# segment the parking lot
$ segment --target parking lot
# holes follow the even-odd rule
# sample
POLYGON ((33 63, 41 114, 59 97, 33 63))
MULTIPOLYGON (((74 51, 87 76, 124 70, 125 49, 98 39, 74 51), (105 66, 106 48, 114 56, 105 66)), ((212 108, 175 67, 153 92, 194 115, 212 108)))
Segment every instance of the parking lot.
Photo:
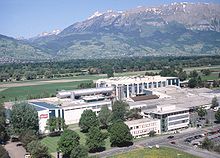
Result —
POLYGON ((200 127, 211 126, 216 124, 215 114, 216 112, 210 109, 209 110, 205 110, 207 111, 207 115, 204 116, 206 117, 200 118, 197 113, 198 112, 194 112, 190 113, 190 122, 192 127, 200 127))

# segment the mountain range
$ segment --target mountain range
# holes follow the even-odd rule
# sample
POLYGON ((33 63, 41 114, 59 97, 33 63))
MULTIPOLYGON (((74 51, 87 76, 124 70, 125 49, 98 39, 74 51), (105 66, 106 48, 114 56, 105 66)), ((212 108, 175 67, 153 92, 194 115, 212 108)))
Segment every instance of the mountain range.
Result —
POLYGON ((140 6, 136 8, 125 11, 117 11, 109 10, 103 13, 96 12, 94 15, 83 21, 75 23, 61 31, 58 30, 53 33, 46 33, 33 38, 22 40, 18 40, 4 36, 0 36, 0 58, 9 58, 26 60, 55 59, 75 59, 84 58, 88 59, 101 58, 114 58, 123 57, 146 56, 169 56, 220 55, 220 4, 196 3, 184 3, 174 3, 167 5, 163 5, 156 7, 144 7, 140 6))

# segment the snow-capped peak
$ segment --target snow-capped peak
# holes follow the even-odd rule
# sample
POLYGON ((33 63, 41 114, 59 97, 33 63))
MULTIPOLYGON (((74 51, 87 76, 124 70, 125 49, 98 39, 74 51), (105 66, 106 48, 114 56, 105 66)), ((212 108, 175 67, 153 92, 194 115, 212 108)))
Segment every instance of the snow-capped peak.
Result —
POLYGON ((52 35, 56 35, 60 33, 62 31, 58 29, 56 29, 50 32, 43 32, 38 35, 38 37, 42 37, 52 35))
POLYGON ((93 19, 91 18, 97 17, 102 15, 102 13, 99 13, 97 10, 93 15, 88 18, 88 20, 93 19))

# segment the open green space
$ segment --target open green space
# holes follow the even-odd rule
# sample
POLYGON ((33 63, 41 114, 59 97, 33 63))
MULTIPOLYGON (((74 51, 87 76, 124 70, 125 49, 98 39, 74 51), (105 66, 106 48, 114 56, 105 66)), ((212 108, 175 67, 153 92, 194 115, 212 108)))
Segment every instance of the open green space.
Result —
POLYGON ((121 154, 110 157, 108 158, 199 158, 195 156, 178 150, 166 147, 162 147, 158 149, 157 148, 147 149, 141 149, 133 150, 133 151, 121 154))
MULTIPOLYGON (((87 75, 70 77, 65 79, 73 79, 84 80, 82 81, 66 82, 62 82, 62 79, 54 79, 48 80, 46 81, 56 80, 58 81, 55 83, 43 83, 42 85, 41 81, 45 81, 45 80, 22 81, 16 83, 20 84, 23 83, 39 83, 39 85, 32 85, 28 86, 24 84, 24 86, 21 85, 17 87, 11 87, 7 88, 3 87, 3 83, 0 84, 0 103, 6 102, 8 101, 23 100, 33 98, 49 97, 55 95, 56 91, 65 90, 69 90, 76 89, 79 84, 85 82, 90 82, 97 79, 101 78, 105 78, 106 76, 105 74, 102 74, 98 75, 87 75)), ((201 76, 202 80, 214 80, 219 79, 218 75, 220 71, 220 66, 213 66, 208 67, 195 67, 183 69, 188 73, 193 70, 197 70, 201 76), (211 70, 211 74, 207 76, 202 75, 200 72, 201 69, 209 69, 211 70)), ((133 72, 132 72, 115 73, 115 76, 121 76, 140 75, 144 75, 146 71, 135 71, 133 72)), ((159 70, 151 70, 147 72, 159 72, 159 70)), ((10 83, 4 83, 7 84, 12 84, 10 83)))
POLYGON ((16 87, 11 87, 4 90, 0 92, 0 103, 2 103, 8 101, 24 100, 27 99, 34 98, 51 97, 51 96, 56 94, 57 91, 64 90, 69 90, 76 89, 77 87, 80 83, 91 82, 90 80, 86 81, 77 81, 73 82, 57 83, 53 83, 41 85, 28 86, 16 87))
MULTIPOLYGON (((57 143, 60 137, 50 137, 48 136, 44 138, 40 141, 48 147, 49 151, 49 153, 52 153, 57 151, 57 143)), ((86 145, 86 134, 81 132, 80 133, 80 129, 78 129, 74 130, 74 131, 79 134, 80 138, 80 144, 85 145, 86 145)), ((105 147, 106 149, 110 149, 111 148, 110 143, 110 139, 108 138, 104 141, 106 142, 105 147)), ((107 132, 106 130, 102 130, 103 132, 107 132)))
POLYGON ((57 143, 60 137, 59 136, 57 137, 49 137, 49 136, 44 138, 40 141, 45 145, 49 148, 48 149, 49 153, 52 153, 57 151, 57 146, 58 148, 57 143))

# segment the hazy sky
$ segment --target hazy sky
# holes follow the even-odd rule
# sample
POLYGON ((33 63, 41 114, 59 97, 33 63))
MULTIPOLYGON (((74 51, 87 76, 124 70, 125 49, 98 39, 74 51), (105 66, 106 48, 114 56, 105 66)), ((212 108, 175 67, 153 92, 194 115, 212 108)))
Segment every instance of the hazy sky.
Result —
MULTIPOLYGON (((31 37, 45 31, 51 31, 55 29, 63 29, 77 21, 81 21, 87 18, 92 15, 96 11, 103 12, 110 9, 115 10, 125 10, 139 6, 157 6, 161 4, 168 4, 174 2, 182 2, 179 0, 117 0, 57 0, 0 0, 0 34, 14 37, 18 37, 22 36, 27 37, 31 37)), ((202 0, 198 1, 194 0, 181 0, 187 2, 199 2, 220 3, 220 0, 202 0)))

